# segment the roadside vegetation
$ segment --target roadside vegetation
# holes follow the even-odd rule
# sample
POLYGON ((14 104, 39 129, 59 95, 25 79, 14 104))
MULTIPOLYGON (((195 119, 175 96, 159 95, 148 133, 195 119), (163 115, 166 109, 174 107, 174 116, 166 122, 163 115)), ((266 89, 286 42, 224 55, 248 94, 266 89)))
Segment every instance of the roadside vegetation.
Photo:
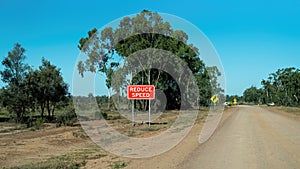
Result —
MULTIPOLYGON (((216 67, 207 67, 199 57, 200 51, 193 44, 189 44, 189 37, 183 30, 175 30, 156 13, 145 10, 131 18, 126 17, 121 20, 120 25, 117 29, 107 28, 100 32, 94 29, 88 32, 88 37, 84 37, 79 40, 79 49, 88 56, 87 60, 79 62, 77 66, 78 73, 83 76, 85 72, 95 72, 104 75, 108 91, 107 95, 97 96, 91 94, 80 96, 72 96, 69 92, 69 86, 64 80, 61 73, 61 69, 45 58, 42 58, 39 66, 35 67, 26 62, 26 50, 21 44, 16 43, 3 59, 0 74, 3 85, 0 91, 0 138, 3 146, 1 150, 5 160, 1 161, 9 166, 17 168, 78 168, 88 165, 86 161, 96 159, 110 162, 105 167, 117 169, 126 167, 129 163, 113 157, 107 152, 99 154, 99 147, 75 152, 65 152, 65 150, 74 150, 73 144, 80 146, 82 142, 89 145, 93 144, 87 135, 79 125, 78 118, 86 118, 75 113, 75 106, 79 106, 78 110, 90 111, 94 119, 104 119, 119 132, 131 137, 150 137, 166 130, 173 124, 178 115, 182 97, 186 98, 190 97, 186 93, 200 96, 191 103, 182 106, 186 109, 193 108, 196 104, 201 106, 196 123, 203 123, 209 109, 211 95, 215 94, 219 96, 221 101, 224 97, 224 91, 218 83, 218 78, 221 74, 216 67), (153 84, 166 95, 166 107, 156 119, 152 121, 151 128, 143 121, 138 121, 134 124, 118 112, 112 98, 115 97, 119 102, 127 98, 122 96, 128 84, 153 84), (156 69, 145 69, 138 73, 128 82, 127 76, 132 73, 129 68, 135 65, 126 65, 128 57, 133 53, 148 48, 162 49, 173 53, 186 63, 196 80, 199 93, 189 91, 192 86, 185 72, 178 69, 174 69, 179 74, 183 89, 179 89, 179 84, 169 73, 156 69), (25 159, 25 153, 21 149, 36 155, 35 150, 41 146, 47 147, 47 151, 39 150, 37 155, 47 154, 52 149, 51 153, 52 157, 34 157, 38 159, 29 163, 25 159), (161 34, 149 33, 136 34, 133 30, 154 29, 161 28, 161 34), (96 100, 99 109, 90 109, 92 99, 96 100), (89 43, 91 37, 100 36, 95 43, 89 43), (114 74, 118 75, 115 82, 111 86, 111 81, 114 74), (20 158, 22 164, 15 164, 15 158, 20 158), (38 146, 31 147, 33 139, 38 146), (122 68, 120 63, 125 63, 122 68), (12 148, 6 148, 7 144, 12 148), (111 59, 117 57, 119 59, 111 59)), ((140 111, 148 111, 148 101, 144 100, 134 101, 134 108, 140 111)), ((155 63, 162 63, 160 59, 155 63)), ((178 68, 178 64, 172 66, 178 68)))
MULTIPOLYGON (((254 86, 252 86, 244 91, 243 96, 227 96, 227 101, 230 102, 235 98, 241 103, 248 104, 266 104, 270 106, 277 106, 296 107, 300 107, 300 69, 292 67, 288 68, 278 69, 275 73, 271 73, 268 78, 261 81, 262 87, 258 88, 254 86)), ((289 112, 291 110, 286 110, 289 112)))
MULTIPOLYGON (((189 36, 183 30, 175 30, 156 13, 145 10, 132 18, 126 17, 121 20, 118 28, 107 27, 100 32, 96 29, 89 30, 87 37, 80 38, 78 47, 88 58, 77 63, 77 71, 82 76, 87 72, 97 72, 106 78, 107 95, 95 96, 91 93, 84 96, 72 96, 69 92, 69 85, 64 81, 60 69, 45 58, 41 58, 41 65, 35 68, 26 62, 26 50, 17 42, 1 62, 3 66, 0 75, 2 81, 4 85, 0 90, 0 136, 27 131, 36 134, 39 130, 46 131, 50 129, 64 129, 63 125, 72 127, 65 127, 72 130, 71 138, 75 139, 74 143, 79 140, 90 141, 88 136, 79 125, 78 118, 87 118, 76 114, 74 106, 80 110, 89 111, 93 118, 88 120, 95 120, 104 119, 119 132, 130 137, 143 138, 158 134, 168 129, 173 124, 177 117, 181 106, 181 99, 190 97, 185 93, 190 93, 198 95, 192 104, 182 105, 187 111, 199 105, 198 115, 195 124, 202 124, 208 115, 209 107, 212 103, 210 99, 212 95, 216 95, 220 98, 218 104, 225 100, 224 91, 218 82, 221 72, 214 66, 208 68, 199 56, 201 51, 189 43, 189 36), (119 101, 126 100, 126 86, 130 84, 154 84, 156 88, 164 92, 167 102, 164 110, 152 123, 150 128, 144 121, 136 121, 133 126, 131 121, 118 112, 112 98, 116 98, 119 101), (190 91, 191 84, 185 73, 178 69, 174 70, 181 76, 180 82, 183 87, 182 92, 177 81, 169 73, 156 69, 144 69, 133 77, 127 78, 133 73, 131 67, 138 65, 130 65, 129 55, 148 48, 152 48, 170 51, 184 61, 192 72, 198 86, 197 93, 190 91), (144 32, 138 34, 132 30, 152 30, 160 28, 162 34, 144 32), (99 109, 91 109, 90 103, 94 98, 99 109), (114 83, 112 83, 112 76, 116 74, 114 83)), ((284 68, 270 74, 268 78, 261 82, 262 88, 252 86, 244 91, 243 96, 226 96, 226 102, 233 104, 235 99, 238 104, 265 104, 274 103, 280 110, 294 114, 300 115, 300 70, 296 68, 284 68)), ((17 168, 79 168, 85 166, 88 160, 105 158, 109 153, 99 153, 98 148, 94 148, 75 152, 65 153, 40 161, 18 166, 17 168)), ((127 105, 133 104, 134 109, 141 111, 148 111, 148 100, 136 100, 127 105)), ((115 158, 108 166, 116 169, 126 167, 129 163, 115 158)), ((152 60, 156 63, 161 63, 161 60, 152 60)), ((59 140, 55 146, 61 144, 59 140)), ((159 100, 162 106, 163 100, 159 100)), ((142 61, 148 58, 141 58, 142 61)), ((171 65, 177 68, 178 65, 171 65)))
MULTIPOLYGON (((193 44, 189 44, 189 37, 183 30, 176 30, 157 13, 144 10, 131 18, 125 17, 120 21, 120 25, 115 29, 108 27, 99 32, 95 29, 90 30, 87 37, 80 38, 78 48, 89 57, 85 60, 79 61, 77 67, 78 73, 83 76, 85 72, 96 72, 103 75, 106 79, 106 86, 108 90, 107 96, 72 96, 69 92, 69 86, 64 80, 61 74, 61 70, 45 58, 41 58, 41 65, 35 68, 26 62, 26 50, 18 42, 14 45, 13 49, 9 51, 2 61, 3 68, 0 71, 0 77, 4 84, 0 91, 0 121, 7 121, 25 124, 29 127, 33 127, 37 129, 43 128, 43 123, 56 123, 57 126, 73 126, 77 121, 73 100, 81 102, 82 109, 88 105, 89 99, 96 99, 101 111, 90 112, 97 116, 109 120, 122 119, 121 115, 114 113, 116 109, 111 98, 116 96, 119 101, 127 98, 122 96, 125 91, 126 86, 130 84, 153 84, 166 95, 166 110, 174 110, 179 109, 181 105, 185 108, 190 108, 195 105, 208 106, 211 104, 210 97, 214 94, 219 95, 221 101, 224 97, 224 91, 218 82, 218 78, 221 74, 216 66, 207 67, 199 57, 200 51, 193 44), (192 72, 198 86, 197 93, 190 91, 193 87, 185 73, 178 69, 174 69, 180 75, 179 82, 175 81, 171 75, 161 70, 155 69, 144 69, 138 73, 128 81, 128 76, 133 73, 130 68, 138 65, 127 65, 129 62, 128 57, 137 51, 141 51, 148 48, 153 48, 169 51, 176 55, 184 61, 192 72), (159 28, 161 34, 144 32, 139 35, 137 30, 156 30, 159 28), (183 98, 188 99, 193 95, 199 96, 190 103, 180 102, 183 98), (112 76, 116 74, 116 81, 112 84, 112 76), (179 88, 179 83, 186 87, 179 88)), ((134 102, 134 107, 139 110, 147 111, 148 107, 147 100, 139 100, 134 102)), ((152 60, 153 62, 161 63, 161 60, 152 60)), ((176 68, 179 65, 172 65, 176 68)))
POLYGON ((25 49, 21 45, 17 43, 12 50, 8 52, 7 56, 2 60, 3 69, 0 71, 1 79, 5 85, 0 89, 0 100, 1 104, 0 113, 0 121, 2 122, 9 121, 24 124, 28 127, 34 127, 35 129, 39 129, 43 127, 43 123, 48 122, 66 125, 71 125, 75 120, 76 116, 71 103, 71 97, 68 91, 68 86, 64 81, 61 75, 60 68, 58 68, 49 61, 42 57, 41 65, 36 69, 26 63, 25 49))

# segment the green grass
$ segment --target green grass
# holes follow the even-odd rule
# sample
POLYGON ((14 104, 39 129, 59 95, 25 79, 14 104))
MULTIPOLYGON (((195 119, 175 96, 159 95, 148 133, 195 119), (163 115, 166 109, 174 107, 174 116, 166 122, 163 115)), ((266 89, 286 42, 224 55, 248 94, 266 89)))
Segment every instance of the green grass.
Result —
POLYGON ((10 114, 9 113, 6 109, 1 107, 0 110, 0 118, 10 118, 10 114))
POLYGON ((145 127, 140 129, 142 131, 158 131, 167 127, 166 125, 150 125, 150 127, 147 125, 149 124, 145 125, 145 127))
POLYGON ((81 127, 80 130, 76 131, 75 131, 72 133, 74 137, 85 139, 88 139, 89 137, 84 131, 81 127))
POLYGON ((124 162, 115 162, 112 168, 113 169, 120 169, 125 167, 128 165, 124 162))
POLYGON ((16 167, 12 167, 11 169, 51 169, 49 168, 58 169, 78 169, 86 164, 86 161, 77 161, 73 159, 69 160, 70 159, 62 159, 58 158, 56 159, 51 159, 46 161, 35 163, 33 163, 16 167))
MULTIPOLYGON (((167 124, 152 124, 149 129, 149 127, 148 124, 141 125, 137 125, 134 127, 132 127, 124 131, 121 131, 121 133, 126 135, 130 137, 134 137, 138 136, 151 132, 163 131, 170 128, 170 126, 174 125, 175 120, 176 120, 179 113, 179 111, 165 111, 158 117, 158 121, 161 122, 167 122, 167 124)), ((195 123, 196 125, 196 123, 200 124, 204 122, 208 114, 208 108, 203 108, 198 111, 198 115, 196 120, 195 123)), ((185 125, 191 120, 188 116, 186 118, 180 121, 177 121, 176 125, 181 125, 178 129, 178 131, 180 131, 185 128, 190 126, 185 125)), ((127 122, 130 123, 130 122, 131 121, 127 122)))
POLYGON ((85 166, 87 162, 86 160, 99 159, 108 155, 104 152, 99 154, 99 150, 95 147, 91 147, 91 149, 80 151, 74 152, 59 156, 47 159, 47 160, 39 162, 33 163, 28 164, 15 167, 10 168, 12 169, 78 169, 85 166))
POLYGON ((300 115, 300 108, 296 107, 276 107, 276 108, 285 112, 297 115, 300 115))
POLYGON ((199 111, 198 114, 197 118, 195 123, 196 123, 200 124, 205 122, 206 118, 208 115, 208 111, 199 111))
POLYGON ((10 118, 9 114, 4 114, 0 113, 0 118, 10 118))

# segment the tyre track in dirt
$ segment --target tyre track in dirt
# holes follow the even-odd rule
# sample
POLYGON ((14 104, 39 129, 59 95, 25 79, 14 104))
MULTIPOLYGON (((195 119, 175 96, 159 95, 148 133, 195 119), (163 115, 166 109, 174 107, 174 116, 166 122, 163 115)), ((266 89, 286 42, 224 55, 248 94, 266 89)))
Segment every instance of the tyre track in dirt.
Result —
POLYGON ((199 146, 185 158, 184 162, 178 165, 176 168, 187 169, 240 169, 280 169, 285 168, 294 169, 299 168, 300 164, 300 121, 262 108, 257 106, 241 106, 241 108, 229 118, 223 126, 221 126, 207 142, 199 146))

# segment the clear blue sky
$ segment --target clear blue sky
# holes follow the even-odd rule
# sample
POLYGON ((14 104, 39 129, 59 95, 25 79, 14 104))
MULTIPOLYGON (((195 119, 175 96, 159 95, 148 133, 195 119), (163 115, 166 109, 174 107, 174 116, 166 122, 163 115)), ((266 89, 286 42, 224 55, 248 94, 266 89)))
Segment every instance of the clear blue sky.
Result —
POLYGON ((79 52, 77 47, 79 38, 87 35, 87 31, 94 27, 99 28, 115 19, 147 9, 153 11, 172 14, 187 20, 195 25, 206 34, 213 44, 218 52, 226 74, 227 94, 236 94, 241 95, 244 90, 252 85, 259 87, 261 80, 267 78, 268 74, 285 67, 295 67, 300 68, 300 0, 287 0, 283 1, 273 0, 254 0, 250 1, 230 0, 225 1, 207 0, 203 1, 195 0, 176 1, 172 0, 150 0, 128 1, 121 0, 101 1, 47 0, 43 1, 25 0, 0 0, 0 56, 1 60, 6 56, 8 51, 12 49, 13 45, 18 41, 26 50, 27 62, 35 67, 39 66, 43 56, 62 69, 63 76, 67 83, 71 84, 74 65, 79 52))

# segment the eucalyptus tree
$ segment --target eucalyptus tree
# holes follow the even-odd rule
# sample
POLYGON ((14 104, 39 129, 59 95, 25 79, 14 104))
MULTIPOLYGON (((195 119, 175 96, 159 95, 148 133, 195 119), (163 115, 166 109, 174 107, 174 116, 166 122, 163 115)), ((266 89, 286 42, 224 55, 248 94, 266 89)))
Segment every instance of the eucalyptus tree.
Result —
MULTIPOLYGON (((171 26, 169 22, 164 21, 162 17, 157 13, 145 10, 140 13, 132 17, 125 17, 120 20, 118 27, 114 28, 110 27, 106 27, 100 33, 95 28, 88 32, 88 36, 80 39, 78 47, 87 56, 86 60, 79 61, 77 66, 79 73, 83 76, 85 71, 98 72, 106 76, 106 85, 108 89, 108 97, 110 98, 112 89, 117 93, 124 91, 127 84, 152 84, 165 93, 168 100, 168 108, 178 108, 180 105, 181 93, 188 91, 192 84, 191 79, 188 78, 187 73, 182 64, 166 57, 160 56, 165 53, 159 53, 159 51, 166 51, 180 59, 185 63, 194 76, 199 87, 199 93, 194 93, 200 95, 198 102, 206 106, 211 95, 211 91, 212 87, 208 72, 203 61, 199 58, 200 52, 194 45, 188 43, 189 37, 183 30, 174 30, 171 26), (178 81, 165 71, 158 68, 166 68, 171 66, 178 76, 178 81), (178 83, 184 84, 185 88, 180 91, 178 83), (139 54, 138 59, 130 56, 139 54), (116 82, 111 82, 113 78, 116 82)), ((215 71, 214 75, 219 76, 219 72, 215 71)), ((188 95, 182 95, 182 97, 188 97, 188 95)))
POLYGON ((25 49, 18 43, 16 43, 13 49, 9 51, 7 56, 3 59, 2 64, 5 68, 0 72, 2 79, 2 81, 6 84, 3 88, 1 94, 3 106, 7 108, 10 113, 15 117, 17 122, 21 122, 22 118, 26 113, 28 108, 30 107, 29 96, 25 86, 26 86, 24 79, 29 70, 29 66, 24 62, 26 58, 25 53, 25 49))
POLYGON ((300 94, 300 70, 293 67, 289 68, 278 69, 275 73, 271 73, 267 79, 262 81, 263 88, 265 101, 268 102, 274 102, 279 105, 292 106, 298 105, 300 104, 299 100, 300 94))
POLYGON ((31 95, 41 111, 41 116, 44 117, 44 113, 46 109, 49 118, 51 115, 53 118, 55 109, 56 109, 59 102, 67 101, 68 90, 68 86, 64 81, 59 68, 52 64, 47 60, 44 58, 42 58, 42 65, 36 70, 32 71, 26 76, 27 84, 28 87, 31 95))

